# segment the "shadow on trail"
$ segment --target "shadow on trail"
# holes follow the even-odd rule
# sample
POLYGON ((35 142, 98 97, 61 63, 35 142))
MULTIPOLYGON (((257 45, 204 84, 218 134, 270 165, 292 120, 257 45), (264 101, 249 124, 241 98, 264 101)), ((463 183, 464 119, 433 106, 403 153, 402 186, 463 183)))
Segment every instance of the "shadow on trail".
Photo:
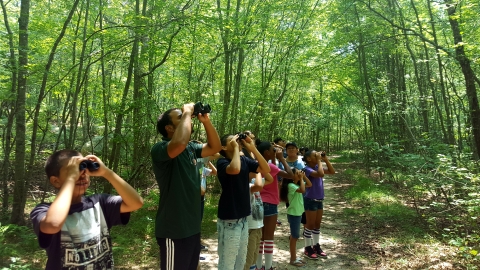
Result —
MULTIPOLYGON (((324 214, 321 228, 320 241, 321 246, 328 256, 317 260, 309 260, 303 257, 304 240, 302 235, 297 243, 297 255, 309 263, 301 269, 326 269, 339 270, 350 269, 354 270, 361 269, 464 269, 455 266, 448 261, 453 259, 445 254, 452 254, 451 248, 443 245, 437 241, 422 239, 423 231, 420 227, 415 226, 416 221, 415 216, 406 205, 397 205, 393 202, 387 203, 388 208, 383 208, 377 203, 359 206, 359 204, 349 203, 355 199, 349 192, 357 188, 358 182, 345 172, 348 168, 358 169, 359 164, 351 163, 334 163, 337 174, 326 176, 324 181, 325 189, 324 214), (417 252, 423 249, 422 253, 417 252)), ((281 203, 278 207, 279 213, 278 218, 282 223, 275 230, 274 266, 278 269, 295 269, 299 268, 289 264, 289 224, 288 224, 285 204, 281 203)), ((209 251, 203 252, 207 260, 201 262, 202 269, 217 269, 217 235, 215 234, 210 238, 204 241, 209 247, 209 251)), ((370 189, 370 191, 354 193, 372 197, 378 189, 370 189)))

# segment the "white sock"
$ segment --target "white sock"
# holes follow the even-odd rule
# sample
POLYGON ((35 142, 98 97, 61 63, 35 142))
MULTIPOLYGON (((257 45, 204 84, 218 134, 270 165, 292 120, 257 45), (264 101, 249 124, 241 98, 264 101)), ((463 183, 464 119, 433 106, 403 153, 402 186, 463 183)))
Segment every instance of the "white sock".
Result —
POLYGON ((314 229, 313 232, 313 245, 317 245, 315 244, 319 243, 320 230, 318 229, 314 229))
POLYGON ((272 267, 273 259, 273 254, 274 240, 264 240, 265 244, 264 245, 265 266, 265 269, 267 270, 271 268, 272 267))
POLYGON ((260 244, 259 248, 259 252, 257 256, 256 267, 256 268, 261 269, 263 265, 262 266, 263 260, 263 253, 264 241, 261 241, 260 244))
POLYGON ((308 229, 305 228, 303 234, 305 242, 305 247, 313 246, 312 245, 312 231, 308 229))

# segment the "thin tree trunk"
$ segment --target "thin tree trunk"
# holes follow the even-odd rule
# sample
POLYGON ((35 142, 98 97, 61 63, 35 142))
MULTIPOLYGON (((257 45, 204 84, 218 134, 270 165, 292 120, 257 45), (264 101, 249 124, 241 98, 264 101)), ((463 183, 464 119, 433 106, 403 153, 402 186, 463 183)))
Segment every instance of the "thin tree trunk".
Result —
POLYGON ((24 214, 23 199, 26 195, 25 186, 25 157, 26 153, 25 149, 26 141, 26 121, 25 110, 27 83, 28 53, 29 48, 28 43, 28 31, 30 4, 30 0, 21 0, 21 4, 19 22, 19 57, 18 82, 16 106, 16 128, 15 132, 16 136, 15 151, 15 182, 12 213, 11 218, 11 223, 20 225, 24 223, 23 212, 24 214))
MULTIPOLYGON (((108 145, 109 124, 108 103, 109 105, 108 99, 110 95, 107 91, 107 87, 106 76, 107 76, 105 68, 105 59, 104 54, 105 56, 104 36, 102 35, 100 36, 101 58, 100 62, 101 68, 101 76, 102 92, 103 114, 103 123, 104 127, 103 131, 102 148, 102 157, 108 157, 109 150, 108 145)), ((103 29, 103 12, 104 4, 103 0, 100 0, 99 5, 99 25, 100 29, 103 29)))
POLYGON ((82 88, 83 80, 82 81, 84 69, 84 62, 87 43, 86 40, 88 25, 90 1, 87 0, 85 10, 83 31, 82 38, 82 47, 79 61, 76 85, 75 86, 75 91, 73 94, 71 106, 70 128, 69 132, 68 141, 66 147, 70 149, 74 149, 75 147, 76 133, 78 126, 77 118, 80 112, 78 112, 77 103, 80 92, 82 88))
MULTIPOLYGON (((45 97, 45 91, 49 73, 56 53, 57 48, 64 36, 68 26, 69 26, 74 13, 75 12, 79 2, 79 0, 76 0, 73 4, 68 16, 65 21, 61 31, 59 35, 55 41, 51 50, 49 56, 48 60, 45 66, 45 70, 43 75, 42 82, 36 105, 34 110, 33 125, 32 135, 31 139, 30 156, 28 164, 27 178, 27 184, 29 183, 29 179, 31 179, 31 174, 33 171, 33 167, 35 160, 36 146, 37 136, 37 132, 39 125, 39 118, 40 110, 42 102, 45 97)), ((23 201, 24 205, 26 202, 26 196, 23 201)))
MULTIPOLYGON (((127 76, 123 92, 120 106, 115 122, 115 131, 113 137, 113 141, 112 150, 108 159, 109 166, 113 171, 117 171, 119 163, 120 153, 121 148, 122 144, 122 135, 123 121, 126 113, 125 112, 126 104, 130 86, 133 78, 133 71, 135 60, 137 56, 138 50, 138 39, 135 39, 132 46, 132 50, 131 50, 127 76)), ((108 182, 104 182, 103 191, 105 193, 111 193, 112 189, 112 185, 108 182)))
MULTIPOLYGON (((436 46, 436 56, 438 65, 439 77, 440 84, 439 84, 441 92, 445 113, 445 119, 446 133, 444 133, 444 141, 451 145, 455 145, 453 130, 453 123, 451 117, 450 109, 448 103, 449 98, 446 93, 444 78, 443 71, 443 65, 440 52, 438 46, 436 46)), ((433 39, 435 44, 438 44, 436 33, 435 22, 431 8, 431 4, 430 1, 427 1, 430 18, 431 27, 433 39)))
POLYGON ((8 34, 9 53, 10 51, 9 60, 9 68, 11 71, 11 78, 10 97, 6 101, 2 102, 2 107, 7 115, 7 123, 3 137, 2 144, 4 151, 4 159, 2 165, 2 184, 3 191, 2 198, 2 216, 6 216, 9 205, 9 194, 8 183, 11 177, 10 168, 10 155, 12 151, 12 134, 15 112, 15 103, 13 102, 17 88, 18 73, 17 66, 17 62, 15 56, 15 50, 13 38, 13 33, 11 30, 8 19, 7 12, 4 2, 0 0, 0 3, 2 8, 5 26, 8 34))

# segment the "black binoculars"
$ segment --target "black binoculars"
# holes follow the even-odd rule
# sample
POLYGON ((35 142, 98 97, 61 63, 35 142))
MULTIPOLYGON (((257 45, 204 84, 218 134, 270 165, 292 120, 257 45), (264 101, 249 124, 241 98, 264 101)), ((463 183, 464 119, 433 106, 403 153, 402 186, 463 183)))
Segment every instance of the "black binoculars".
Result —
POLYGON ((99 169, 100 167, 99 163, 91 161, 92 160, 88 160, 81 162, 79 166, 79 170, 82 171, 86 169, 88 169, 90 171, 95 171, 99 169))
POLYGON ((243 133, 239 133, 238 136, 238 140, 243 140, 241 139, 245 140, 247 137, 247 135, 243 133))
POLYGON ((204 105, 200 102, 198 102, 194 104, 194 108, 193 115, 197 117, 200 112, 203 115, 211 112, 211 108, 209 104, 206 104, 204 105))

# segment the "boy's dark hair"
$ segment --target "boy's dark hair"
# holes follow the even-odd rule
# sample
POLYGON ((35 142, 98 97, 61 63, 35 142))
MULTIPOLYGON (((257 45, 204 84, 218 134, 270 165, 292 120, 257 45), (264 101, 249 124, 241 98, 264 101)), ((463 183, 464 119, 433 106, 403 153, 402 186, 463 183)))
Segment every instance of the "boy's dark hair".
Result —
POLYGON ((63 149, 65 150, 61 150, 57 151, 50 156, 47 160, 45 164, 45 170, 48 180, 51 176, 55 176, 58 177, 60 172, 61 167, 64 165, 65 161, 70 159, 71 157, 75 156, 79 156, 82 154, 81 153, 75 150, 63 149))
POLYGON ((279 141, 284 141, 282 138, 278 137, 274 139, 275 144, 278 144, 279 141))
POLYGON ((314 150, 309 150, 307 147, 305 154, 302 159, 304 162, 307 162, 307 158, 311 156, 311 155, 314 150))
MULTIPOLYGON (((283 178, 279 194, 280 200, 286 203, 289 203, 288 198, 288 186, 290 183, 294 183, 293 179, 283 178)), ((295 176, 296 173, 296 168, 292 168, 292 171, 295 176)))
MULTIPOLYGON (((228 137, 232 136, 232 134, 227 134, 223 135, 220 139, 221 143, 222 146, 226 146, 228 139, 228 137)), ((226 157, 226 154, 224 150, 223 149, 218 152, 224 157, 226 157)))
POLYGON ((262 156, 264 155, 264 152, 270 149, 272 145, 268 142, 264 141, 265 142, 261 142, 257 144, 257 149, 262 156))
POLYGON ((157 125, 156 127, 158 132, 164 136, 165 138, 168 137, 168 134, 166 130, 165 129, 166 125, 172 124, 170 114, 173 110, 177 110, 179 108, 171 108, 160 115, 157 121, 157 125))

